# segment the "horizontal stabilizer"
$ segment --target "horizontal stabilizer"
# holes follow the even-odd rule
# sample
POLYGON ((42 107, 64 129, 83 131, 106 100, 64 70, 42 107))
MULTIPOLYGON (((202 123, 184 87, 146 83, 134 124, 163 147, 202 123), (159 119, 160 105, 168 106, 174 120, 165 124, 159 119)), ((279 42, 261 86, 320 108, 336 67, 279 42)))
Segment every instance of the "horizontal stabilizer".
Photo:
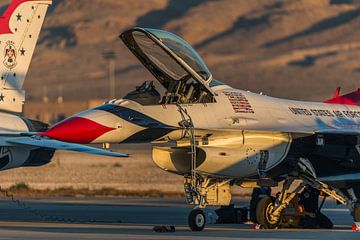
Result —
POLYGON ((46 138, 37 136, 35 137, 16 137, 6 140, 8 143, 20 145, 25 145, 37 147, 57 149, 64 150, 72 151, 81 152, 92 154, 108 156, 117 157, 128 157, 128 155, 123 153, 113 152, 105 150, 78 144, 68 143, 56 140, 46 138))
POLYGON ((340 88, 337 88, 336 92, 334 94, 333 98, 332 98, 328 100, 324 101, 324 103, 338 104, 351 105, 360 106, 360 88, 356 91, 340 96, 340 88))

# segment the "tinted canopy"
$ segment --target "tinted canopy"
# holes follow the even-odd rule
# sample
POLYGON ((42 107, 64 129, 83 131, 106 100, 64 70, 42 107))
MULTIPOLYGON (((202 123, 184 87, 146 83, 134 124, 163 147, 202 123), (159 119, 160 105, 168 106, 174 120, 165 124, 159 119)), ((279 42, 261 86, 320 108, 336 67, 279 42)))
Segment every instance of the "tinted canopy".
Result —
POLYGON ((132 28, 121 34, 120 37, 126 45, 143 64, 157 79, 167 90, 177 81, 186 81, 192 78, 204 87, 209 93, 213 93, 209 85, 209 84, 212 79, 212 75, 204 62, 194 49, 186 42, 181 38, 172 33, 157 29, 137 28, 132 28))

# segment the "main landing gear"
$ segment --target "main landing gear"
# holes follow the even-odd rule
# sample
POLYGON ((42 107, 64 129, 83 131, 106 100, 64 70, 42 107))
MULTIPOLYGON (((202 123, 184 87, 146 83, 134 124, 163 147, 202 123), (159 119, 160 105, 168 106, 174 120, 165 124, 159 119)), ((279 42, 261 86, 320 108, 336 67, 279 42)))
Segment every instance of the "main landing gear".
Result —
POLYGON ((334 198, 339 202, 345 205, 348 205, 349 201, 343 194, 331 188, 327 185, 307 175, 301 175, 294 177, 288 177, 284 182, 282 190, 276 197, 267 196, 260 199, 256 208, 256 220, 263 228, 272 229, 281 226, 310 227, 315 226, 318 228, 332 228, 332 222, 324 215, 320 212, 323 202, 318 208, 318 204, 307 204, 310 202, 299 204, 300 201, 305 201, 297 199, 303 195, 301 194, 312 189, 318 192, 320 191, 334 198), (289 216, 284 209, 291 205, 295 209, 295 213, 290 222, 289 221, 289 216), (301 181, 299 185, 291 192, 290 189, 296 179, 301 181), (307 212, 307 206, 317 208, 307 212))
POLYGON ((280 217, 276 217, 272 214, 274 211, 276 207, 275 202, 275 198, 270 196, 265 197, 261 198, 257 205, 256 212, 256 218, 259 224, 263 227, 267 229, 272 229, 277 227, 280 223, 280 217))

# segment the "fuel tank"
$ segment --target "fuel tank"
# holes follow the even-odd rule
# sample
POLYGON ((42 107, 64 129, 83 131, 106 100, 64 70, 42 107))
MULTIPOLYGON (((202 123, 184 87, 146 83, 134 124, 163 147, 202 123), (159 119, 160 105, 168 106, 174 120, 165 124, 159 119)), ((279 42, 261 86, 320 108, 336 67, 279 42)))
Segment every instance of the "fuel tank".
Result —
MULTIPOLYGON (((227 136, 222 134, 222 139, 217 138, 216 134, 204 141, 204 139, 197 141, 196 161, 197 171, 204 174, 234 178, 248 177, 256 175, 261 171, 268 171, 276 166, 284 160, 288 153, 291 142, 291 137, 288 133, 270 132, 254 132, 242 131, 237 135, 227 136)), ((158 146, 153 147, 152 157, 155 164, 164 170, 182 175, 190 172, 191 162, 191 146, 158 146)))

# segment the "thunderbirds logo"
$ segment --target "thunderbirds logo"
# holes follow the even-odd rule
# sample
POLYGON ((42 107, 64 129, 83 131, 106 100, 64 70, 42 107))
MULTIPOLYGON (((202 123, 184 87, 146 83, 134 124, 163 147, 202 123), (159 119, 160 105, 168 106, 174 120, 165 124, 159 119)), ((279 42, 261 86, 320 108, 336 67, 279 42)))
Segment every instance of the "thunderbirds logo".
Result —
POLYGON ((4 51, 4 60, 3 62, 6 68, 10 69, 10 70, 14 68, 17 64, 16 60, 17 56, 16 48, 15 47, 14 42, 10 41, 9 40, 6 44, 4 51))

